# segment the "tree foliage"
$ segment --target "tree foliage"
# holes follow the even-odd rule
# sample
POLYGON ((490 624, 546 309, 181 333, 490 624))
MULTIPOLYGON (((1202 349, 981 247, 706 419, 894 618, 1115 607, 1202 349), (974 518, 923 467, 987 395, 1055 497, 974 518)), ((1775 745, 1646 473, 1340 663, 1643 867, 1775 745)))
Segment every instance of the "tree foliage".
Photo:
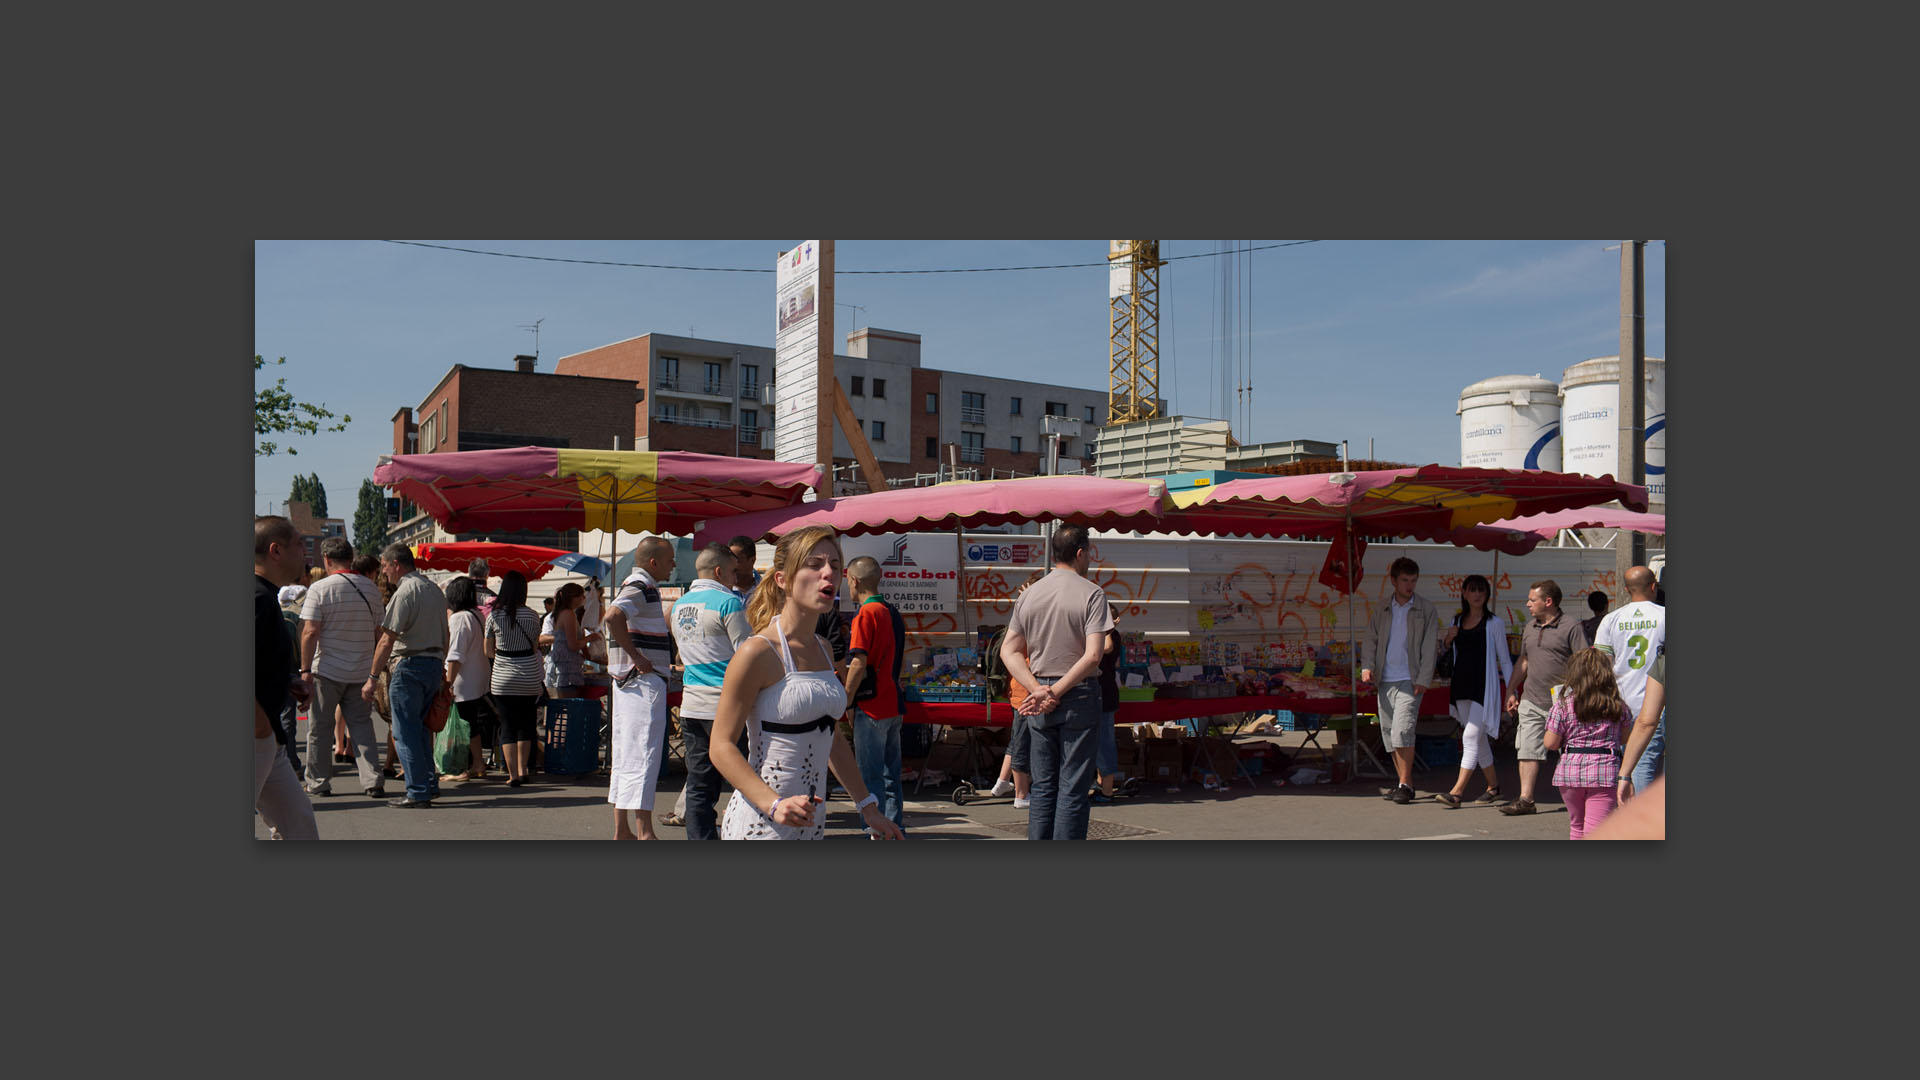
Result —
POLYGON ((324 486, 316 473, 304 476, 296 475, 293 479, 289 499, 307 502, 315 518, 328 518, 327 498, 324 486))
POLYGON ((358 504, 353 519, 353 544, 357 553, 369 553, 377 555, 387 542, 386 509, 383 489, 368 479, 363 481, 358 494, 358 504))
MULTIPOLYGON (((350 415, 340 415, 338 423, 321 428, 322 422, 334 419, 334 414, 323 406, 298 401, 286 389, 284 375, 271 388, 256 388, 256 436, 276 433, 315 434, 322 430, 333 432, 342 431, 350 421, 350 415)), ((275 442, 260 440, 256 444, 256 456, 270 456, 283 448, 275 442)), ((268 363, 256 353, 254 364, 256 372, 268 363)), ((285 453, 297 456, 297 450, 287 445, 285 453)), ((286 361, 283 356, 272 363, 283 365, 286 361)))

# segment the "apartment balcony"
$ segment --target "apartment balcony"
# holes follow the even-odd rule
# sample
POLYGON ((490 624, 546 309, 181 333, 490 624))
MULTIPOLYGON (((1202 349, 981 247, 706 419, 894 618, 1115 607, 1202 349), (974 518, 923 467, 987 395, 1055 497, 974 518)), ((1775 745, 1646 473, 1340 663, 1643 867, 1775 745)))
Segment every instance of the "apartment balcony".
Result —
POLYGON ((653 423, 712 429, 726 429, 735 426, 731 420, 723 419, 711 419, 686 417, 673 414, 655 414, 651 417, 653 423))
POLYGON ((739 430, 738 441, 743 444, 759 445, 761 428, 757 426, 742 426, 739 430))
POLYGON ((960 419, 965 422, 985 425, 985 411, 984 407, 975 408, 962 406, 960 419))
POLYGON ((759 400, 761 393, 761 382, 742 382, 739 387, 739 398, 746 400, 759 400))
POLYGON ((961 461, 972 463, 985 463, 985 448, 962 446, 959 452, 961 461))
POLYGON ((654 385, 657 391, 684 397, 706 400, 716 403, 732 403, 731 384, 724 381, 709 382, 701 379, 664 375, 655 376, 654 385))

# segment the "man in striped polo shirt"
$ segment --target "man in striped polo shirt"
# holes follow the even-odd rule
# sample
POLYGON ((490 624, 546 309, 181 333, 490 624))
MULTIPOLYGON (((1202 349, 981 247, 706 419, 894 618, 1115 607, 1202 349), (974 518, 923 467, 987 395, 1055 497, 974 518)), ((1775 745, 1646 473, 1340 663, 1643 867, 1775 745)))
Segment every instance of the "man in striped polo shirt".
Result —
MULTIPOLYGON (((688 840, 718 840, 716 805, 722 780, 709 761, 708 746, 726 669, 736 649, 750 636, 742 599, 726 583, 735 581, 735 560, 731 550, 716 541, 705 546, 696 557, 696 579, 673 607, 669 622, 684 669, 680 720, 687 768, 685 821, 688 840)), ((746 739, 743 732, 740 743, 744 755, 746 739)))
POLYGON ((301 613, 304 626, 299 644, 300 675, 313 699, 308 738, 307 790, 311 795, 330 796, 335 708, 342 713, 352 743, 361 791, 372 798, 384 798, 379 745, 374 736, 372 704, 356 692, 361 674, 369 669, 386 607, 375 584, 350 570, 355 551, 344 537, 330 537, 321 542, 320 551, 328 575, 308 590, 301 613))
POLYGON ((639 543, 632 572, 608 607, 606 625, 610 644, 608 672, 614 677, 609 800, 616 808, 616 839, 655 839, 651 811, 662 761, 667 709, 665 675, 670 665, 671 639, 660 599, 659 581, 671 576, 675 562, 673 544, 665 538, 651 535, 639 543), (636 831, 628 822, 628 810, 635 811, 636 831))

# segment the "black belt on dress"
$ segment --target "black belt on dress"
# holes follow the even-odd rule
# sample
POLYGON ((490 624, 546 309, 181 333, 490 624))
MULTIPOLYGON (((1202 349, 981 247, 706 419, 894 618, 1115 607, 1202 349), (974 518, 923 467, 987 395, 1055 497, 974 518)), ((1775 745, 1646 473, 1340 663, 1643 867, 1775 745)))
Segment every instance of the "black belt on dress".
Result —
POLYGON ((1562 754, 1609 754, 1617 757, 1623 755, 1623 750, 1609 747, 1597 747, 1585 746, 1583 747, 1567 747, 1562 749, 1562 754))
POLYGON ((832 729, 839 718, 832 716, 824 716, 815 721, 803 723, 791 724, 763 721, 761 725, 763 730, 786 734, 803 734, 811 731, 832 729))
POLYGON ((496 656, 517 658, 536 654, 536 649, 529 648, 524 650, 508 650, 496 649, 496 656))

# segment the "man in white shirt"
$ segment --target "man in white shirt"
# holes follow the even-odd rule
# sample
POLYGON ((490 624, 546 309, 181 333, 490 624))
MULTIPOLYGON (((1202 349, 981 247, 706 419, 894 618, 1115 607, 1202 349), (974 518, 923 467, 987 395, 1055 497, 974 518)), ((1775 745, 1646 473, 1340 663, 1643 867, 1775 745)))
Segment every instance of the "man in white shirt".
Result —
MULTIPOLYGON (((1649 668, 1664 646, 1667 619, 1664 607, 1654 601, 1655 575, 1646 566, 1634 566, 1624 577, 1629 603, 1603 617, 1594 645, 1610 645, 1614 658, 1614 674, 1623 699, 1638 716, 1644 702, 1649 668)), ((1644 790, 1651 784, 1664 748, 1664 720, 1662 716, 1661 725, 1633 771, 1635 790, 1644 790)))
POLYGON ((616 806, 616 839, 654 839, 652 807, 664 750, 667 703, 665 677, 670 665, 671 638, 660 597, 659 582, 671 576, 675 563, 673 543, 663 537, 651 536, 639 541, 633 571, 608 607, 605 624, 609 639, 609 672, 614 678, 612 710, 609 802, 616 806), (627 817, 633 810, 637 833, 627 817))
POLYGON ((1372 613, 1363 647, 1361 682, 1374 682, 1374 673, 1379 672, 1376 708, 1383 744, 1391 753, 1399 783, 1384 796, 1397 804, 1410 804, 1416 796, 1411 786, 1415 755, 1416 730, 1421 700, 1433 679, 1436 660, 1439 616, 1433 603, 1414 592, 1420 572, 1416 562, 1403 556, 1394 560, 1388 571, 1394 590, 1391 598, 1372 613))
POLYGON ((320 544, 320 554, 328 574, 307 591, 301 611, 300 675, 314 701, 308 733, 307 791, 312 795, 329 796, 331 792, 333 723, 336 707, 344 717, 362 792, 374 798, 384 797, 379 752, 372 722, 372 704, 357 691, 373 656, 385 604, 375 583, 351 571, 354 550, 344 537, 329 537, 320 544))

